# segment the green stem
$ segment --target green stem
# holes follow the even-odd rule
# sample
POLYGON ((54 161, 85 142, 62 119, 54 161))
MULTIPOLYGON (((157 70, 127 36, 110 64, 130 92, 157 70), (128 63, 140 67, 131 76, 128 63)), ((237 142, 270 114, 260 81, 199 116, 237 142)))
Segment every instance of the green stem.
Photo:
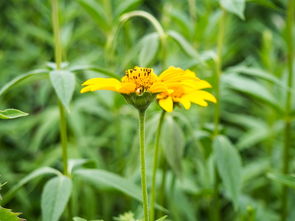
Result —
MULTIPOLYGON (((225 24, 226 16, 226 11, 222 8, 222 13, 219 25, 217 44, 217 53, 216 64, 215 85, 215 90, 216 88, 215 94, 218 102, 215 106, 214 119, 214 137, 218 136, 220 132, 220 113, 221 109, 220 90, 220 80, 222 72, 222 55, 224 43, 225 24)), ((220 200, 218 194, 219 196, 219 185, 220 181, 217 170, 215 167, 215 174, 216 180, 215 178, 214 193, 214 202, 212 207, 211 205, 212 213, 211 211, 212 219, 212 220, 217 221, 221 220, 220 219, 220 200)))
MULTIPOLYGON (((62 50, 60 37, 59 16, 58 0, 51 0, 52 12, 52 20, 54 36, 55 57, 56 69, 59 70, 61 69, 62 57, 62 50)), ((66 117, 65 110, 61 102, 59 100, 58 102, 60 117, 60 132, 61 142, 62 152, 63 164, 64 174, 68 176, 68 164, 67 143, 67 130, 66 117)))
POLYGON ((61 68, 62 56, 62 50, 60 36, 59 17, 59 11, 58 4, 58 0, 51 0, 52 12, 52 21, 54 36, 54 43, 55 57, 56 69, 60 69, 61 68))
POLYGON ((217 43, 217 53, 216 64, 215 69, 216 67, 215 82, 215 95, 218 101, 215 106, 214 121, 214 134, 216 137, 219 133, 220 115, 220 107, 221 109, 220 102, 220 81, 222 70, 222 54, 224 42, 224 34, 225 24, 226 12, 223 8, 221 18, 219 24, 218 36, 217 43))
MULTIPOLYGON (((286 40, 288 53, 288 78, 287 87, 290 90, 287 90, 287 94, 285 110, 285 116, 284 139, 284 148, 282 158, 283 162, 283 166, 282 171, 285 174, 289 173, 290 150, 291 144, 291 123, 290 116, 292 105, 292 89, 291 91, 293 80, 293 58, 294 54, 293 47, 293 38, 292 33, 293 35, 294 15, 294 0, 289 0, 287 8, 287 36, 286 40)), ((284 221, 287 219, 288 213, 288 189, 285 185, 283 187, 281 198, 281 220, 284 221)))
MULTIPOLYGON (((165 191, 166 186, 167 176, 167 163, 164 159, 163 163, 162 168, 163 173, 162 171, 162 177, 159 196, 159 201, 160 205, 165 205, 165 197, 166 189, 165 191)), ((161 212, 160 217, 165 214, 161 212)))
POLYGON ((67 127, 66 120, 65 109, 60 101, 58 101, 59 110, 60 116, 60 135, 61 139, 62 153, 63 163, 64 175, 69 175, 68 172, 68 161, 67 144, 67 127))
POLYGON ((159 156, 159 146, 162 128, 163 122, 165 115, 166 111, 162 111, 158 125, 156 136, 154 152, 153 164, 152 179, 151 192, 151 196, 150 215, 150 219, 153 221, 155 216, 155 207, 156 195, 155 191, 156 183, 156 174, 158 166, 159 156))
POLYGON ((141 172, 141 176, 142 196, 144 213, 144 221, 149 221, 148 206, 148 197, 147 188, 146 177, 145 158, 145 111, 140 111, 139 109, 139 125, 140 145, 140 152, 141 172))

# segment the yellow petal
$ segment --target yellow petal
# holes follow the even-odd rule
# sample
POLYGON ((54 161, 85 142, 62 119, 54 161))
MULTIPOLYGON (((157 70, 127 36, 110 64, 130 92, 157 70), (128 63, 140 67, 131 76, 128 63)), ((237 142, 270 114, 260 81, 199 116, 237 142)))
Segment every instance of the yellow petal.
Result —
POLYGON ((212 87, 211 84, 204 80, 200 80, 194 81, 190 80, 186 80, 185 82, 184 80, 182 84, 186 87, 191 88, 194 90, 198 90, 207 88, 211 88, 212 87))
POLYGON ((121 93, 128 94, 135 92, 136 86, 133 82, 124 82, 120 85, 122 86, 117 90, 121 93))
POLYGON ((186 95, 188 99, 192 102, 197 104, 201 106, 208 106, 208 103, 204 100, 210 101, 214 103, 216 103, 216 99, 213 95, 208 92, 204 91, 195 91, 191 93, 186 95))
POLYGON ((159 101, 159 105, 167 112, 172 112, 173 110, 173 102, 171 97, 170 96, 164 99, 160 99, 159 101))
POLYGON ((191 106, 191 103, 189 99, 185 96, 184 96, 179 99, 179 103, 181 103, 187 111, 191 106))
POLYGON ((155 82, 148 90, 149 92, 154 93, 158 93, 163 92, 168 90, 167 86, 163 83, 161 82, 155 82))
POLYGON ((210 93, 206 91, 203 91, 199 90, 201 91, 196 91, 195 94, 199 96, 208 101, 210 101, 214 103, 218 102, 217 101, 215 97, 216 96, 214 96, 210 93))
POLYGON ((89 79, 81 85, 86 86, 86 87, 81 90, 81 93, 84 93, 89 91, 104 90, 110 90, 119 92, 118 91, 120 87, 121 89, 121 82, 118 80, 114 78, 92 78, 94 79, 89 79))

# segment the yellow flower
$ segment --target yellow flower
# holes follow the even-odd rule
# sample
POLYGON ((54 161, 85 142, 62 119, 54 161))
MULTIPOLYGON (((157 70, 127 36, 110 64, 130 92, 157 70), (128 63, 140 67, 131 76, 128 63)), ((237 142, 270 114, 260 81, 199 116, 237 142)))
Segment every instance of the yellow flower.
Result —
POLYGON ((114 78, 97 78, 89 79, 81 85, 86 86, 80 92, 83 93, 91 91, 102 90, 109 90, 118 92, 122 94, 126 94, 135 93, 139 96, 145 92, 154 93, 158 93, 167 90, 167 87, 160 80, 159 82, 158 76, 154 73, 152 68, 144 68, 135 66, 133 69, 128 69, 124 77, 120 81, 114 78))
POLYGON ((114 78, 97 78, 89 79, 81 85, 86 86, 80 91, 83 93, 91 91, 102 90, 110 90, 115 91, 120 93, 125 96, 126 101, 141 111, 146 110, 150 103, 154 100, 157 93, 164 92, 168 90, 167 86, 159 80, 158 76, 153 72, 153 69, 149 68, 136 67, 127 70, 124 77, 120 81, 114 78))
POLYGON ((189 109, 191 107, 191 103, 197 104, 201 106, 206 106, 209 104, 205 101, 210 101, 214 103, 216 102, 216 98, 211 94, 201 89, 211 88, 211 85, 206 81, 200 79, 196 77, 195 73, 189 70, 183 70, 179 68, 171 67, 166 70, 159 76, 159 80, 168 87, 168 90, 164 91, 156 96, 160 106, 166 111, 169 112, 173 111, 174 104, 179 103, 183 105, 185 109, 189 109))

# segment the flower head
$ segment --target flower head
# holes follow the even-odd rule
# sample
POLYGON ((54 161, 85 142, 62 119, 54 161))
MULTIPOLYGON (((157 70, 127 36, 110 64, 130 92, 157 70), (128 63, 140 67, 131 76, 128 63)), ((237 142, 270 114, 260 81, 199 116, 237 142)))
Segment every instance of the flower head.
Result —
POLYGON ((136 66, 132 69, 126 70, 125 75, 120 81, 114 78, 97 78, 89 79, 81 85, 85 86, 81 91, 81 93, 92 91, 101 90, 109 90, 118 92, 124 95, 128 103, 132 104, 135 107, 140 110, 145 110, 154 99, 156 94, 166 91, 167 87, 164 83, 160 81, 158 77, 154 72, 152 68, 145 68, 136 66))
POLYGON ((87 80, 82 85, 85 87, 80 91, 82 93, 99 90, 109 90, 118 92, 124 95, 127 101, 138 109, 141 110, 145 110, 154 99, 156 97, 160 105, 165 111, 170 112, 172 111, 175 104, 179 103, 183 105, 185 109, 190 109, 191 103, 195 103, 201 106, 207 106, 208 104, 206 101, 216 102, 216 98, 211 94, 201 89, 203 89, 212 87, 209 83, 196 77, 195 73, 189 70, 183 70, 180 68, 170 67, 158 76, 154 72, 152 68, 145 68, 136 66, 132 69, 126 70, 125 75, 120 81, 114 78, 95 78, 87 80))
POLYGON ((133 69, 126 70, 125 75, 120 81, 114 78, 97 78, 89 79, 81 85, 86 86, 80 92, 83 93, 91 91, 102 90, 110 90, 118 92, 122 94, 127 94, 136 93, 137 95, 141 95, 145 92, 154 93, 164 92, 167 88, 163 83, 159 81, 158 76, 154 72, 152 68, 144 68, 135 66, 133 69))
POLYGON ((164 110, 168 112, 172 112, 175 104, 179 103, 183 105, 185 109, 189 109, 191 107, 191 103, 197 104, 201 106, 206 106, 209 104, 205 101, 210 101, 214 103, 216 102, 216 98, 208 92, 201 90, 207 88, 211 88, 211 85, 206 81, 200 79, 196 77, 195 73, 189 70, 183 70, 179 68, 171 67, 161 73, 159 77, 160 81, 167 86, 167 90, 162 92, 157 95, 157 99, 160 105, 164 110))

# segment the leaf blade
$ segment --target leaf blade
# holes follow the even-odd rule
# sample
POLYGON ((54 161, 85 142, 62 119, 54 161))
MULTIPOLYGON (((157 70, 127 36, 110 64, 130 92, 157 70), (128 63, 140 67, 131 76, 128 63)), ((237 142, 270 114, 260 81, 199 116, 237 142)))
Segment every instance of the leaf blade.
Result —
POLYGON ((59 176, 53 178, 47 182, 43 190, 41 199, 42 221, 58 221, 63 212, 70 197, 72 187, 72 183, 71 179, 65 176, 59 176))
POLYGON ((214 159, 219 173, 223 182, 224 186, 228 193, 230 198, 234 204, 236 209, 238 206, 238 198, 240 194, 241 186, 241 179, 242 165, 240 156, 238 152, 226 137, 219 135, 214 141, 213 145, 213 149, 214 159))
POLYGON ((29 114, 19 110, 15 109, 6 109, 4 110, 0 110, 0 119, 13 119, 21 117, 28 116, 29 114))
POLYGON ((75 77, 70 71, 60 70, 50 71, 50 80, 53 87, 56 93, 56 94, 62 103, 66 108, 68 111, 69 109, 69 105, 73 95, 75 87, 75 77))

